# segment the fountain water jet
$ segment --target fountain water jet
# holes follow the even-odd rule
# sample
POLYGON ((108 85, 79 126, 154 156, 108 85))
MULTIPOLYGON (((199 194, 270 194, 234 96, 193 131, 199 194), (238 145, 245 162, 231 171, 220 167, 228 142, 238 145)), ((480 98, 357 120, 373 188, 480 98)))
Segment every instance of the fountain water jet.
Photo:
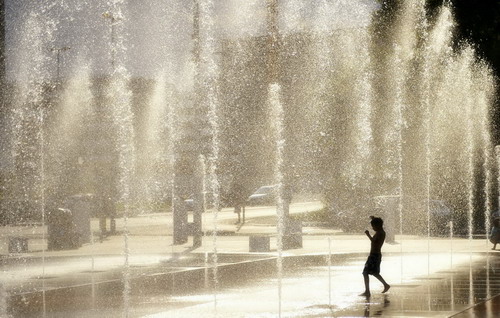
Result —
MULTIPOLYGON (((428 256, 428 273, 430 269, 430 248, 431 226, 431 212, 432 174, 432 164, 433 160, 432 145, 432 131, 433 129, 431 117, 433 112, 431 100, 435 97, 435 91, 431 84, 435 75, 431 72, 439 67, 443 54, 450 50, 451 30, 453 26, 450 11, 447 7, 443 7, 439 12, 435 26, 429 31, 425 33, 426 42, 423 57, 424 60, 422 72, 422 102, 424 109, 425 143, 426 165, 426 181, 427 217, 428 256)), ((428 23, 426 23, 425 29, 428 29, 428 23)))
MULTIPOLYGON (((52 88, 46 86, 47 80, 50 76, 46 68, 49 59, 47 53, 42 49, 52 42, 52 34, 55 30, 53 21, 43 21, 43 16, 31 11, 23 26, 25 33, 21 40, 21 47, 27 47, 17 56, 18 76, 22 83, 18 90, 12 115, 13 136, 12 141, 12 153, 16 172, 19 176, 14 187, 14 193, 20 203, 10 207, 15 211, 6 215, 9 221, 14 223, 23 221, 21 214, 28 210, 28 217, 41 220, 41 226, 45 228, 46 220, 46 167, 45 158, 47 142, 44 124, 47 119, 45 93, 52 88)), ((42 315, 46 317, 45 286, 45 249, 41 254, 42 262, 41 272, 42 286, 42 315)), ((46 238, 44 233, 42 239, 46 238)))
POLYGON ((168 175, 173 166, 171 162, 168 162, 168 158, 173 155, 172 143, 173 121, 171 111, 174 102, 170 79, 171 73, 165 70, 160 73, 156 78, 151 98, 145 111, 143 140, 142 152, 138 153, 143 157, 138 158, 138 163, 142 165, 142 171, 137 171, 140 187, 142 194, 142 200, 147 208, 156 210, 160 202, 165 202, 170 190, 171 192, 168 175), (166 135, 168 139, 168 143, 164 143, 166 135))
POLYGON ((270 116, 273 134, 276 141, 275 177, 275 182, 277 185, 277 206, 276 210, 277 214, 277 246, 278 256, 277 261, 278 277, 279 316, 281 317, 281 306, 282 284, 281 286, 283 265, 282 264, 283 238, 285 231, 285 225, 286 219, 283 202, 283 174, 282 170, 283 160, 283 150, 285 142, 283 135, 283 107, 280 100, 280 94, 281 92, 279 84, 274 83, 269 86, 269 98, 270 116))
POLYGON ((484 80, 492 76, 489 69, 484 64, 479 64, 474 75, 477 79, 478 85, 484 89, 478 91, 475 97, 477 105, 476 113, 475 115, 477 119, 481 124, 481 139, 480 141, 483 148, 483 153, 481 154, 483 158, 483 164, 482 169, 485 177, 484 186, 484 193, 485 197, 484 202, 484 230, 486 234, 485 242, 488 247, 489 244, 488 235, 491 225, 491 218, 493 210, 493 202, 492 198, 493 194, 493 171, 495 171, 494 164, 494 148, 492 143, 492 139, 489 127, 491 127, 491 121, 489 117, 490 112, 488 107, 493 103, 490 99, 494 95, 495 87, 493 83, 486 80, 484 80))
MULTIPOLYGON (((323 194, 327 212, 346 231, 357 231, 353 225, 365 226, 364 211, 376 214, 370 203, 375 196, 396 196, 400 235, 413 234, 427 236, 427 255, 430 260, 430 242, 434 217, 430 204, 431 198, 451 201, 459 232, 465 228, 469 239, 480 229, 474 223, 479 197, 472 194, 478 189, 474 181, 480 165, 485 172, 485 228, 489 227, 488 218, 491 207, 491 145, 487 115, 493 93, 491 73, 479 66, 470 49, 452 51, 451 38, 453 24, 450 10, 444 6, 435 22, 425 20, 424 1, 408 1, 401 9, 388 38, 364 26, 353 29, 329 26, 332 16, 346 22, 341 5, 322 0, 310 13, 306 3, 287 2, 288 11, 275 15, 274 31, 262 36, 262 30, 234 38, 222 39, 218 35, 216 2, 199 1, 198 43, 193 46, 199 53, 192 87, 181 92, 173 72, 168 71, 151 79, 153 90, 145 92, 134 87, 126 63, 123 24, 135 22, 120 12, 126 2, 114 1, 112 7, 112 63, 114 67, 109 83, 99 86, 88 68, 82 67, 67 84, 67 92, 80 93, 63 97, 62 105, 77 107, 49 122, 47 115, 34 123, 48 127, 49 132, 63 130, 62 121, 72 122, 87 116, 99 119, 98 114, 86 115, 86 102, 107 105, 114 125, 97 128, 84 125, 95 137, 107 132, 117 144, 106 155, 116 152, 116 180, 108 183, 117 186, 120 210, 124 210, 123 316, 130 315, 133 287, 131 274, 129 228, 132 219, 131 202, 141 198, 140 188, 145 189, 146 202, 154 198, 155 180, 171 184, 171 193, 166 185, 157 194, 163 199, 172 195, 174 214, 176 206, 188 193, 177 192, 175 181, 192 178, 175 169, 179 158, 189 151, 197 161, 201 152, 207 159, 209 188, 214 197, 212 270, 215 311, 218 311, 219 284, 222 280, 219 259, 224 240, 217 237, 221 222, 227 222, 227 214, 218 212, 230 179, 239 178, 250 187, 273 183, 278 185, 277 215, 279 316, 283 311, 284 272, 283 241, 287 218, 284 206, 284 187, 290 183, 300 190, 306 189, 323 194), (413 214, 406 198, 424 196, 425 207, 413 214), (147 130, 142 136, 134 118, 143 111, 147 130), (134 104, 140 94, 146 95, 151 102, 146 110, 134 104), (298 32, 289 23, 308 19, 301 16, 304 12, 315 17, 314 22, 296 25, 298 32), (153 168, 159 161, 165 167, 168 156, 172 171, 162 170, 157 177, 153 168), (144 156, 135 156, 141 135, 146 141, 144 156), (199 141, 194 148, 184 147, 185 135, 199 141), (353 224, 340 218, 352 211, 358 220, 353 224), (474 134, 469 128, 477 124, 482 128, 474 134), (141 165, 146 167, 142 176, 135 173, 141 165), (228 174, 242 167, 237 178, 228 174), (97 94, 100 90, 107 91, 105 99, 97 94), (268 113, 271 129, 260 122, 267 122, 268 113), (229 165, 221 159, 234 158, 229 165)), ((25 101, 12 107, 19 112, 14 135, 22 139, 31 110, 23 105, 44 103, 32 91, 25 101)), ((84 136, 76 129, 68 129, 64 136, 47 134, 46 143, 55 148, 66 142, 72 147, 84 136)), ((50 169, 42 187, 53 191, 54 183, 62 178, 55 169, 50 169)), ((35 154, 58 156, 43 148, 35 148, 35 154)), ((183 292, 182 280, 172 278, 176 290, 183 292)), ((170 55, 157 65, 169 65, 176 58, 170 55)), ((100 180, 98 174, 86 173, 89 180, 100 180)), ((89 156, 84 159, 98 166, 102 163, 89 156)), ((28 152, 21 143, 14 152, 28 152)), ((401 254, 406 253, 406 244, 401 244, 401 254)), ((78 179, 76 188, 85 188, 78 179)), ((401 258, 401 278, 405 268, 401 258)), ((454 231, 450 226, 450 241, 454 231)), ((332 300, 329 286, 329 305, 332 300)))
MULTIPOLYGON (((384 147, 386 151, 387 162, 385 175, 389 180, 393 180, 389 186, 393 188, 385 189, 398 196, 399 226, 401 257, 403 257, 403 245, 402 236, 404 232, 403 222, 405 218, 404 211, 405 202, 403 168, 403 129, 407 122, 405 115, 405 111, 408 106, 408 97, 405 90, 411 68, 410 62, 414 57, 416 51, 417 41, 417 33, 414 31, 422 28, 423 18, 425 15, 424 5, 425 1, 409 1, 404 3, 396 24, 399 25, 394 36, 394 47, 391 60, 393 61, 389 72, 394 75, 391 86, 392 92, 389 93, 390 103, 389 113, 392 120, 389 120, 392 126, 386 128, 388 132, 384 141, 384 147)), ((401 277, 403 277, 403 258, 401 258, 401 277)))
POLYGON ((327 257, 328 275, 328 280, 329 300, 328 304, 331 308, 332 304, 332 293, 331 274, 331 264, 332 266, 331 259, 332 255, 331 244, 331 239, 332 238, 328 237, 328 253, 327 257))
POLYGON ((118 156, 118 165, 119 169, 118 184, 118 191, 120 202, 122 202, 124 207, 123 216, 123 234, 124 244, 123 249, 124 257, 123 280, 123 300, 124 304, 123 311, 123 316, 128 318, 130 311, 130 294, 131 290, 130 283, 130 263, 129 259, 130 253, 129 241, 128 218, 131 213, 131 191, 135 166, 135 150, 134 139, 133 114, 131 108, 131 93, 128 87, 130 76, 124 65, 125 59, 124 30, 123 23, 126 18, 124 10, 125 2, 122 0, 115 0, 111 3, 110 10, 105 17, 111 17, 111 41, 110 45, 112 70, 110 85, 107 92, 116 131, 115 139, 118 156))
MULTIPOLYGON (((215 14, 215 5, 213 0, 200 0, 194 2, 194 44, 196 68, 195 81, 195 93, 197 97, 197 103, 206 115, 207 119, 207 124, 210 134, 208 141, 209 146, 206 152, 208 171, 208 188, 212 197, 211 201, 213 217, 213 244, 212 263, 214 306, 215 315, 217 313, 218 271, 218 253, 217 246, 218 224, 218 215, 220 208, 220 186, 217 173, 219 156, 219 120, 218 81, 219 71, 216 56, 217 37, 215 31, 215 23, 213 18, 215 14)), ((203 178, 202 187, 205 188, 205 178, 203 178)), ((201 240, 197 244, 201 247, 201 240)), ((205 166, 204 159, 202 165, 205 166)))

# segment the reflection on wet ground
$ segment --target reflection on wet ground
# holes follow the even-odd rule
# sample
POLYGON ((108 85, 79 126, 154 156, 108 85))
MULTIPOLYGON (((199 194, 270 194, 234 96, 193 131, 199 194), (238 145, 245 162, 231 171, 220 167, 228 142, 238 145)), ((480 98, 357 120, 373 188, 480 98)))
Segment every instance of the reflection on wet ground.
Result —
MULTIPOLYGON (((372 297, 368 298, 357 296, 364 290, 361 273, 366 254, 332 255, 331 266, 327 266, 326 255, 308 255, 284 259, 284 272, 280 285, 276 269, 276 259, 267 257, 245 261, 236 256, 230 256, 218 268, 218 287, 214 292, 212 269, 203 267, 203 254, 195 262, 197 266, 185 267, 186 260, 163 262, 159 267, 135 268, 129 307, 129 317, 276 317, 328 317, 411 316, 426 317, 463 317, 486 316, 490 313, 498 312, 500 288, 500 253, 454 254, 452 261, 449 254, 395 254, 385 255, 382 264, 382 275, 393 286, 387 294, 381 294, 382 285, 377 280, 371 279, 372 297)), ((41 301, 45 298, 46 317, 119 317, 123 311, 122 282, 115 279, 94 284, 49 290, 43 295, 26 294, 10 304, 13 317, 41 317, 41 301), (22 302, 30 302, 30 306, 21 306, 22 302)))
MULTIPOLYGON (((281 317, 353 317, 390 316, 448 317, 500 293, 500 259, 495 256, 466 255, 455 256, 453 271, 446 267, 430 274, 426 273, 427 269, 426 255, 412 255, 404 257, 403 262, 413 262, 415 268, 403 268, 403 272, 407 270, 415 270, 413 279, 401 279, 401 257, 395 256, 385 257, 383 261, 384 278, 392 283, 392 287, 388 294, 380 294, 381 284, 372 281, 372 297, 368 298, 357 296, 364 289, 360 273, 365 257, 352 258, 330 269, 332 291, 329 290, 327 267, 308 267, 302 271, 286 274, 282 282, 281 317)), ((220 293, 216 309, 213 303, 200 304, 175 311, 165 311, 149 317, 196 317, 196 313, 204 312, 223 317, 277 317, 279 300, 276 296, 276 280, 266 280, 238 291, 225 291, 220 293)), ((431 258, 440 256, 432 254, 431 258)), ((407 273, 408 278, 413 274, 407 273)))
POLYGON ((452 316, 453 318, 482 317, 500 317, 500 294, 477 305, 457 314, 452 316))

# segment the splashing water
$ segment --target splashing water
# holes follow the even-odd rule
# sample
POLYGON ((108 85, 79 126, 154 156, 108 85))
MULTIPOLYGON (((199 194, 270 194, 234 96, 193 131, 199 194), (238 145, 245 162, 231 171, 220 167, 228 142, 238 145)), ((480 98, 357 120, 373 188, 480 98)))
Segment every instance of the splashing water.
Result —
POLYGON ((111 44, 110 42, 112 71, 111 78, 111 82, 107 92, 109 100, 116 131, 116 147, 118 152, 119 180, 118 184, 120 200, 124 204, 123 219, 123 231, 124 245, 123 250, 124 256, 123 279, 123 297, 124 305, 123 316, 128 318, 130 311, 130 294, 131 290, 130 281, 130 265, 129 258, 130 254, 129 241, 128 218, 131 212, 131 188, 133 181, 135 162, 134 129, 133 124, 133 114, 131 110, 131 93, 128 87, 129 77, 130 75, 124 65, 125 57, 124 32, 123 23, 126 19, 123 0, 114 0, 110 5, 110 10, 107 15, 111 20, 111 44))
POLYGON ((279 313, 280 318, 281 316, 281 305, 282 287, 281 283, 283 272, 282 258, 283 244, 283 239, 285 223, 285 218, 283 204, 283 175, 282 171, 283 159, 283 152, 285 141, 283 138, 283 107, 280 100, 281 89, 279 84, 274 83, 269 86, 269 99, 270 115, 272 130, 275 140, 276 149, 275 170, 275 182, 277 186, 277 244, 278 256, 277 260, 278 276, 279 313))
MULTIPOLYGON (((495 170, 500 170, 500 157, 494 166, 489 117, 495 91, 491 70, 475 57, 476 53, 467 44, 454 51, 452 41, 454 22, 450 8, 445 5, 432 20, 427 20, 424 0, 405 1, 385 27, 370 26, 348 18, 348 2, 318 1, 312 9, 303 1, 277 2, 276 26, 282 32, 273 34, 274 53, 268 52, 269 38, 263 26, 265 8, 254 3, 245 5, 245 12, 253 11, 241 21, 245 31, 227 30, 231 17, 219 23, 219 4, 212 0, 198 1, 198 30, 162 29, 166 34, 199 33, 185 51, 198 50, 199 55, 188 62, 190 53, 177 53, 175 45, 161 43, 169 53, 154 61, 155 71, 147 81, 147 89, 137 88, 128 68, 129 52, 139 48, 129 46, 127 28, 136 21, 123 11, 129 4, 124 0, 111 1, 103 23, 111 67, 111 75, 96 79, 95 69, 108 70, 83 55, 71 70, 61 70, 69 78, 51 81, 50 76, 55 70, 46 48, 54 46, 53 36, 58 26, 43 14, 31 13, 24 19, 25 29, 18 45, 23 48, 12 58, 19 80, 13 94, 10 143, 16 168, 15 197, 37 206, 35 219, 45 224, 45 201, 51 196, 64 196, 74 191, 97 191, 107 188, 123 215, 123 317, 132 315, 129 223, 134 201, 154 202, 172 200, 172 212, 187 193, 176 192, 176 180, 191 179, 175 172, 177 158, 185 159, 182 137, 196 135, 191 157, 198 160, 200 154, 207 158, 207 189, 213 196, 213 252, 205 254, 205 266, 212 271, 213 287, 215 314, 219 295, 220 222, 226 215, 219 214, 230 174, 238 169, 248 187, 273 182, 278 187, 277 218, 277 255, 279 312, 282 316, 283 238, 287 225, 283 198, 284 186, 292 179, 295 187, 321 194, 333 219, 354 212, 373 212, 372 199, 378 196, 398 197, 393 221, 399 220, 399 235, 412 234, 427 236, 428 275, 434 216, 431 200, 447 201, 454 211, 449 228, 450 244, 450 267, 453 263, 453 235, 466 235, 470 242, 483 230, 477 219, 484 217, 484 230, 489 231, 495 170), (98 168, 73 175, 65 172, 79 157, 98 168), (410 214, 409 197, 424 198, 425 208, 410 214), (178 73, 179 69, 185 69, 194 82, 187 84, 178 73), (98 139, 109 139, 108 148, 92 145, 98 139), (114 163, 101 166, 101 158, 113 157, 114 163), (484 214, 477 213, 484 197, 484 214)), ((345 232, 354 231, 363 220, 354 223, 341 219, 338 224, 345 232)), ((356 13, 375 19, 365 3, 357 6, 356 13)), ((17 208, 9 212, 9 218, 19 219, 23 209, 17 208)), ((236 18, 242 15, 234 5, 229 10, 236 18)), ((332 301, 332 287, 329 281, 329 305, 332 301)), ((447 236, 446 226, 437 235, 447 236)), ((187 9, 179 2, 175 10, 187 9)), ((405 268, 401 257, 401 280, 405 268)), ((160 17, 168 11, 157 10, 160 17)), ((184 12, 169 13, 180 17, 184 12)))
POLYGON ((217 172, 217 165, 219 157, 219 130, 218 109, 219 105, 217 89, 218 66, 215 59, 216 45, 215 27, 213 18, 214 14, 214 1, 210 0, 201 0, 199 4, 200 52, 200 81, 204 91, 205 105, 208 109, 208 121, 211 134, 211 147, 208 159, 208 173, 209 187, 213 197, 213 253, 212 258, 213 264, 214 302, 215 314, 217 314, 218 271, 217 235, 218 225, 218 216, 220 204, 220 187, 217 172))
POLYGON ((172 142, 172 119, 171 110, 173 102, 172 91, 168 77, 170 75, 168 71, 162 71, 156 78, 151 98, 145 111, 143 141, 144 139, 143 151, 139 153, 142 158, 138 158, 138 162, 142 166, 137 168, 137 172, 142 180, 136 182, 141 185, 143 201, 149 209, 155 209, 157 204, 167 197, 169 185, 167 179, 169 172, 168 167, 172 165, 167 161, 170 155, 173 153, 170 145, 172 142), (164 143, 165 135, 168 139, 168 143, 164 143))

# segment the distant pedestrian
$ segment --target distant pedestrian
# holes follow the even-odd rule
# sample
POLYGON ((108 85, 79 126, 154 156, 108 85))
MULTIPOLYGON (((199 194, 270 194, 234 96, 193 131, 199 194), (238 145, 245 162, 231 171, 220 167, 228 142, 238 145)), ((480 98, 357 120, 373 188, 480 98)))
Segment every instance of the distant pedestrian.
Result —
POLYGON ((490 235, 490 241, 493 245, 494 243, 492 250, 495 250, 498 243, 500 243, 500 219, 496 218, 493 220, 493 224, 490 235))
POLYGON ((244 217, 245 215, 245 190, 243 186, 239 183, 237 182, 233 184, 232 191, 232 196, 231 194, 233 204, 234 206, 234 213, 236 213, 238 218, 237 222, 234 224, 241 224, 242 222, 241 214, 243 211, 243 224, 245 221, 244 217))
POLYGON ((382 293, 386 293, 390 289, 390 285, 386 282, 380 274, 380 266, 382 257, 381 250, 385 240, 386 234, 383 228, 383 220, 378 217, 371 217, 371 225, 375 233, 373 237, 367 229, 365 233, 371 242, 371 246, 370 253, 364 267, 363 274, 364 278, 365 290, 360 296, 364 296, 368 297, 372 294, 370 292, 369 281, 369 275, 371 275, 378 279, 384 286, 382 293))

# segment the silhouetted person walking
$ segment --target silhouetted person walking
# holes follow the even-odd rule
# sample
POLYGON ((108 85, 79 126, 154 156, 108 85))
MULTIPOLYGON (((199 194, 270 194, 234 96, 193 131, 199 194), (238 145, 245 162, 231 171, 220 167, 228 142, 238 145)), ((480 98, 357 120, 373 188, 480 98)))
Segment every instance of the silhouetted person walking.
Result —
POLYGON ((493 220, 493 224, 490 235, 490 241, 493 245, 494 243, 492 250, 495 250, 498 243, 500 243, 500 221, 497 217, 493 220))
POLYGON ((236 183, 233 185, 232 192, 232 199, 234 207, 234 213, 236 213, 238 217, 236 224, 238 224, 242 223, 241 213, 243 212, 243 223, 245 222, 244 218, 245 210, 245 193, 244 188, 240 183, 236 183))
POLYGON ((371 275, 378 279, 384 286, 382 293, 384 293, 388 291, 390 287, 383 278, 380 274, 380 266, 382 257, 381 250, 385 240, 386 234, 383 228, 383 219, 376 217, 372 217, 371 224, 372 227, 375 232, 374 236, 371 236, 370 232, 366 229, 365 233, 370 240, 371 244, 370 254, 365 264, 363 272, 365 288, 365 292, 359 295, 368 297, 372 294, 370 292, 369 281, 369 275, 371 275))

